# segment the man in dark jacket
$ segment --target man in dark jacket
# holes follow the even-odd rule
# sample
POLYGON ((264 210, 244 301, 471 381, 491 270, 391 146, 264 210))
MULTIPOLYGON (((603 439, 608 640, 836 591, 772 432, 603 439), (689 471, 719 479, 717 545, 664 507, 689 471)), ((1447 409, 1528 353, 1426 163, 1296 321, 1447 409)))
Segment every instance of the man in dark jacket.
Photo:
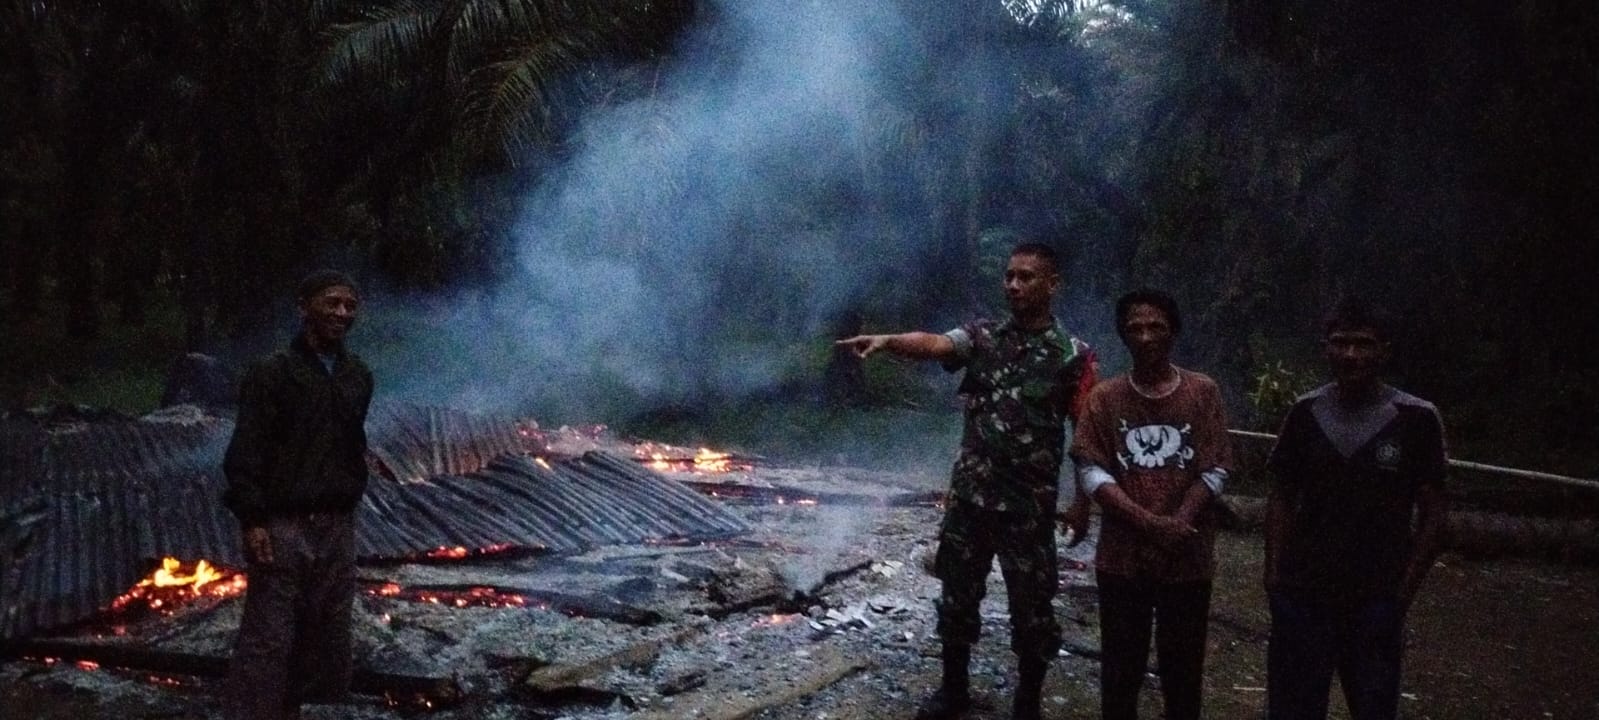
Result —
POLYGON ((250 584, 232 658, 226 699, 227 715, 232 720, 297 718, 302 701, 336 701, 347 691, 352 671, 351 618, 355 589, 354 512, 367 482, 365 419, 374 386, 369 368, 343 344, 360 304, 353 281, 339 272, 321 271, 306 278, 298 291, 302 328, 289 347, 253 363, 241 381, 237 424, 223 463, 228 483, 224 501, 240 522, 250 584))

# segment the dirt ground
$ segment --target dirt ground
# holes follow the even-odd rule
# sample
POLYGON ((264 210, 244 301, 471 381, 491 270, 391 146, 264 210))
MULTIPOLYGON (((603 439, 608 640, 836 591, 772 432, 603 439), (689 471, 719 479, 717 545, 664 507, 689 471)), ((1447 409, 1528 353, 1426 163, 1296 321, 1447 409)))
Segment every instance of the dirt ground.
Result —
MULTIPOLYGON (((626 625, 531 608, 449 608, 370 597, 360 604, 371 633, 369 665, 402 651, 417 668, 432 662, 468 680, 467 701, 433 713, 364 696, 347 705, 309 708, 306 718, 506 718, 596 720, 696 718, 786 720, 881 720, 912 717, 917 701, 935 686, 939 674, 932 605, 938 583, 923 572, 940 511, 926 506, 845 510, 791 505, 739 506, 759 530, 737 546, 700 549, 594 560, 608 571, 588 580, 575 568, 595 558, 566 560, 556 586, 576 590, 591 581, 635 593, 629 600, 666 618, 656 626, 626 625), (774 576, 812 580, 839 573, 799 606, 754 605, 728 614, 705 612, 706 585, 688 582, 696 574, 731 590, 767 571, 774 576), (665 636, 664 650, 644 660, 623 662, 584 681, 577 694, 529 699, 524 682, 529 669, 602 654, 665 636)), ((1445 554, 1418 600, 1409 625, 1402 717, 1417 719, 1599 719, 1599 568, 1511 558, 1484 559, 1445 554)), ((0 664, 0 718, 215 718, 215 681, 14 660, 0 664)), ((1222 534, 1205 686, 1208 718, 1256 718, 1262 715, 1267 614, 1260 584, 1260 539, 1256 534, 1222 534)), ((1066 651, 1048 677, 1045 716, 1057 720, 1097 718, 1097 620, 1089 544, 1063 553, 1066 587, 1055 603, 1066 632, 1066 651)), ((975 720, 1007 718, 1013 670, 1001 581, 995 572, 984 608, 985 632, 974 661, 975 720)), ((451 573, 477 573, 527 585, 551 572, 549 560, 537 559, 488 568, 403 567, 369 571, 402 582, 442 582, 451 573)), ((223 606, 175 637, 191 650, 216 653, 226 645, 237 608, 223 606)), ((1160 717, 1153 677, 1145 695, 1145 717, 1160 717)), ((832 477, 833 487, 866 487, 872 477, 832 477)), ((1333 718, 1348 717, 1335 697, 1333 718)))
MULTIPOLYGON (((1548 718, 1583 720, 1599 719, 1599 569, 1503 558, 1486 560, 1444 555, 1414 606, 1408 628, 1401 717, 1419 720, 1510 720, 1548 718)), ((1259 579, 1262 559, 1259 536, 1224 532, 1218 541, 1219 571, 1214 593, 1206 675, 1206 716, 1220 720, 1263 717, 1268 612, 1259 579)), ((839 697, 777 709, 758 716, 766 720, 860 720, 911 717, 915 699, 938 683, 938 662, 931 647, 916 668, 877 668, 873 672, 902 674, 907 697, 885 697, 878 684, 846 680, 828 692, 839 697)), ((1066 657, 1056 664, 1046 687, 1046 717, 1062 720, 1098 719, 1098 663, 1083 657, 1066 657)), ((1011 671, 1003 622, 986 628, 979 663, 995 674, 973 679, 984 705, 970 716, 976 720, 1008 718, 1011 671)), ((1065 622, 1068 645, 1097 646, 1093 609, 1076 602, 1089 626, 1065 622)), ((1143 717, 1160 718, 1160 700, 1152 677, 1141 702, 1143 717)), ((1335 682, 1331 718, 1348 718, 1335 682)))

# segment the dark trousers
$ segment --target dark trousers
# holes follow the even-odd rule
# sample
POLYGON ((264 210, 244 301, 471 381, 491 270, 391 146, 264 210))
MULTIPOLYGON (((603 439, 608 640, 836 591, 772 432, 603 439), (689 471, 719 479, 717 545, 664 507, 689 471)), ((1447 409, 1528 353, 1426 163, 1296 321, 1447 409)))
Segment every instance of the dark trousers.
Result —
POLYGON ((1267 661, 1268 720, 1324 720, 1327 715, 1331 678, 1336 670, 1353 720, 1392 720, 1397 717, 1403 645, 1404 613, 1397 598, 1330 599, 1302 591, 1274 591, 1270 594, 1271 624, 1267 661))
POLYGON ((1212 588, 1210 581, 1167 583, 1133 579, 1101 573, 1097 576, 1102 649, 1101 702, 1103 720, 1134 720, 1137 716, 1138 697, 1147 667, 1152 622, 1166 718, 1170 720, 1197 720, 1201 715, 1202 683, 1208 624, 1208 611, 1212 588))
POLYGON ((1020 658, 1052 660, 1060 647, 1060 628, 1051 602, 1059 586, 1053 516, 1036 513, 1015 513, 986 510, 958 500, 950 503, 944 518, 935 563, 935 574, 943 581, 938 607, 938 635, 945 645, 970 646, 978 640, 981 628, 979 609, 987 589, 987 578, 996 555, 1005 581, 1012 630, 1011 647, 1020 658))
POLYGON ((350 514, 318 514, 272 519, 268 525, 273 555, 273 563, 250 563, 242 619, 232 655, 225 697, 225 716, 230 720, 279 720, 299 717, 299 705, 307 701, 337 702, 347 693, 353 671, 351 618, 355 589, 354 522, 350 514))

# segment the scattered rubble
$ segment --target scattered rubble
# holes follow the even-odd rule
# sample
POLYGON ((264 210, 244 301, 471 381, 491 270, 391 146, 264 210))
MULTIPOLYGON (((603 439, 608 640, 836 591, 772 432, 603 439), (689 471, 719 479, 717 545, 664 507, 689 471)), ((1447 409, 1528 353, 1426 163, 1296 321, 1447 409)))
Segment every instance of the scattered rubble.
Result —
MULTIPOLYGON (((307 720, 481 719, 652 720, 870 720, 906 716, 938 678, 934 606, 939 584, 926 572, 941 511, 933 505, 835 504, 728 503, 754 531, 731 539, 598 547, 578 554, 484 555, 362 566, 363 593, 357 604, 357 655, 365 683, 347 705, 308 707, 307 720)), ((240 611, 237 597, 207 597, 169 615, 152 615, 115 634, 104 630, 41 640, 25 658, 0 664, 0 685, 7 716, 220 718, 214 697, 240 611)), ((1089 541, 1060 551, 1061 591, 1054 604, 1065 630, 1065 646, 1045 688, 1046 717, 1094 718, 1099 640, 1089 541)), ((1256 665, 1267 624, 1259 600, 1220 584, 1212 615, 1212 699, 1228 708, 1258 708, 1265 677, 1256 665)), ((831 494, 889 497, 935 489, 944 479, 817 468, 755 468, 718 477, 718 482, 802 489, 824 498, 831 494)), ((1002 581, 995 571, 983 609, 984 638, 973 661, 974 720, 1006 717, 1014 670, 1002 581)), ((1583 591, 1590 577, 1531 570, 1505 581, 1539 590, 1532 599, 1583 591)), ((1483 585, 1489 577, 1462 570, 1463 562, 1440 568, 1440 582, 1483 585)), ((1418 703, 1436 702, 1437 690, 1407 687, 1418 703)), ((1255 548, 1257 538, 1231 537, 1222 546, 1255 548)))

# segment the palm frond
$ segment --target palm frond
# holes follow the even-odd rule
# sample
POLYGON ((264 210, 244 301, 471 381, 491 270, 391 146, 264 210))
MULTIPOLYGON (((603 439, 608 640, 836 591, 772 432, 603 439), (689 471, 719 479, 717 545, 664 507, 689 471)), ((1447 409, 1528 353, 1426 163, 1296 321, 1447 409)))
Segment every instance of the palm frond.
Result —
POLYGON ((313 27, 323 27, 333 22, 336 18, 352 14, 356 11, 355 5, 359 4, 358 0, 311 0, 307 12, 308 22, 313 27))
POLYGON ((555 106, 550 93, 553 84, 578 62, 580 54, 566 38, 546 36, 538 41, 517 47, 510 58, 487 65, 472 73, 467 80, 461 128, 463 137, 476 152, 483 152, 488 144, 498 144, 502 152, 514 158, 519 152, 540 142, 546 137, 555 106))
POLYGON ((324 72, 325 78, 335 84, 363 77, 393 78, 397 75, 413 71, 416 62, 425 51, 441 10, 432 4, 415 0, 402 0, 389 7, 369 11, 365 20, 333 26, 331 33, 333 40, 328 51, 324 72))
POLYGON ((526 37, 548 26, 549 16, 544 6, 550 3, 533 0, 478 0, 467 5, 454 30, 463 45, 476 45, 508 42, 518 37, 526 37))

